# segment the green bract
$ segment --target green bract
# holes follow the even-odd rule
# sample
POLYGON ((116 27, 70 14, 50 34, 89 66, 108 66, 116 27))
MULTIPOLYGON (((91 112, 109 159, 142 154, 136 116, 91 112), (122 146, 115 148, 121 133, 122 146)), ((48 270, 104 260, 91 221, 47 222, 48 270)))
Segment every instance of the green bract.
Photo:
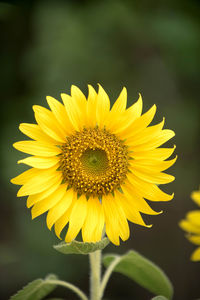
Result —
POLYGON ((85 255, 93 252, 97 250, 101 250, 105 248, 109 243, 109 242, 108 238, 105 238, 100 241, 95 243, 79 242, 75 240, 69 243, 63 242, 59 243, 59 244, 54 246, 54 249, 64 254, 83 254, 85 255))

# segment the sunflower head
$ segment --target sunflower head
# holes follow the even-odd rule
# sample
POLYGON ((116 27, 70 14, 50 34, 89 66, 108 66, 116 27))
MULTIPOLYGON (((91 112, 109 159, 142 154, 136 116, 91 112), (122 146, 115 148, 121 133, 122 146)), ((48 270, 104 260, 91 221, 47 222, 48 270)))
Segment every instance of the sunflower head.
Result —
POLYGON ((146 200, 155 201, 167 201, 172 199, 174 195, 169 195, 163 192, 157 185, 172 182, 174 177, 162 172, 173 165, 176 159, 168 160, 175 148, 160 148, 160 146, 174 136, 174 132, 163 128, 164 120, 157 125, 149 126, 156 112, 155 105, 142 115, 142 99, 140 94, 138 101, 127 109, 127 92, 124 87, 111 109, 109 97, 100 85, 97 93, 89 84, 89 91, 87 99, 75 85, 71 89, 71 95, 61 94, 62 103, 53 98, 48 96, 47 100, 50 110, 40 106, 33 106, 36 124, 30 124, 24 123, 20 124, 20 130, 31 139, 14 143, 14 147, 18 150, 31 155, 18 162, 32 167, 10 181, 15 184, 22 185, 18 192, 18 197, 27 196, 27 208, 32 207, 32 219, 47 212, 47 225, 50 230, 54 225, 55 233, 59 238, 62 231, 66 227, 65 242, 71 242, 82 230, 82 238, 84 242, 96 242, 101 239, 104 228, 108 237, 114 244, 119 245, 121 238, 124 242, 129 236, 129 228, 128 221, 144 226, 151 227, 144 223, 141 214, 159 214, 152 210, 146 200))
MULTIPOLYGON (((200 261, 200 210, 195 210, 188 212, 185 219, 181 220, 179 224, 181 228, 187 232, 187 237, 189 241, 198 246, 196 250, 192 253, 191 258, 192 261, 200 261)), ((198 191, 193 191, 191 195, 192 200, 198 204, 200 207, 200 190, 196 190, 198 191)))

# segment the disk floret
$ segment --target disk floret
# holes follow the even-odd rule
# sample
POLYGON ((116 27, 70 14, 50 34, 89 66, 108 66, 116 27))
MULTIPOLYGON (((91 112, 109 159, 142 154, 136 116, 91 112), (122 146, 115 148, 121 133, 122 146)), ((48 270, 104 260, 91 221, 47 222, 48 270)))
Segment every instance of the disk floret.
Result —
POLYGON ((61 146, 62 153, 60 156, 60 168, 62 171, 63 177, 63 181, 67 183, 71 187, 80 195, 84 194, 88 196, 101 196, 112 192, 116 189, 120 188, 120 186, 125 180, 128 169, 128 152, 127 147, 116 135, 112 134, 104 128, 105 129, 96 128, 85 128, 81 131, 69 136, 65 144, 61 146))

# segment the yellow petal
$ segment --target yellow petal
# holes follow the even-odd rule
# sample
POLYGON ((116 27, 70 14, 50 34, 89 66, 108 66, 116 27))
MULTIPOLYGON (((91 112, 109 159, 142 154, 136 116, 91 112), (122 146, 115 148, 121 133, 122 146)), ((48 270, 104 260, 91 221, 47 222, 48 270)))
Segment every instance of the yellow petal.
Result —
POLYGON ((186 217, 188 220, 189 221, 193 224, 199 226, 200 229, 200 210, 193 210, 195 211, 191 211, 187 213, 186 217))
POLYGON ((115 102, 111 110, 111 114, 113 112, 117 113, 124 112, 126 108, 127 102, 127 91, 125 87, 124 87, 121 92, 118 98, 115 102))
POLYGON ((89 242, 89 243, 93 242, 94 243, 101 239, 104 223, 100 222, 100 211, 102 210, 102 206, 97 198, 90 197, 88 201, 88 204, 87 215, 85 219, 85 222, 82 229, 82 237, 84 242, 89 242), (100 224, 101 229, 97 231, 101 231, 101 234, 96 234, 96 230, 99 226, 100 224))
POLYGON ((143 197, 151 201, 169 201, 173 198, 174 194, 170 195, 166 193, 159 189, 160 188, 156 185, 155 184, 149 183, 135 176, 131 173, 129 173, 127 177, 131 184, 137 191, 138 194, 143 197))
POLYGON ((105 220, 104 213, 102 205, 101 204, 98 210, 97 208, 97 225, 95 229, 94 236, 94 241, 96 242, 101 240, 102 239, 103 231, 105 223, 105 220))
POLYGON ((62 127, 62 133, 63 131, 64 135, 68 135, 72 133, 73 127, 68 117, 65 107, 58 101, 52 97, 48 96, 46 98, 49 106, 59 124, 61 130, 62 127))
POLYGON ((163 130, 162 130, 160 134, 153 138, 149 141, 143 144, 137 146, 137 145, 131 148, 136 152, 145 151, 148 151, 156 148, 163 144, 173 137, 174 137, 175 133, 171 130, 165 129, 163 130))
POLYGON ((73 85, 71 87, 71 95, 73 99, 75 99, 81 113, 81 121, 85 126, 86 113, 86 109, 87 103, 86 98, 85 96, 79 88, 73 85))
POLYGON ((126 144, 130 146, 130 151, 132 146, 135 151, 134 147, 139 145, 144 144, 150 141, 156 137, 157 137, 159 133, 160 135, 162 131, 161 131, 164 125, 164 120, 165 122, 164 118, 161 122, 153 126, 150 126, 135 134, 134 130, 132 134, 132 135, 129 136, 126 141, 126 144))
POLYGON ((106 227, 106 233, 109 239, 113 244, 118 245, 120 244, 119 235, 120 234, 119 229, 119 224, 118 219, 115 213, 112 209, 112 199, 110 202, 108 197, 103 197, 102 201, 102 205, 104 210, 105 219, 106 227), (111 202, 111 206, 110 204, 111 202))
POLYGON ((128 223, 124 212, 122 207, 118 205, 116 205, 120 203, 116 203, 115 198, 111 195, 107 194, 109 195, 104 196, 102 200, 102 204, 104 209, 105 218, 106 226, 106 233, 108 237, 115 245, 119 245, 119 236, 121 237, 123 241, 127 240, 128 239, 130 234, 129 229, 128 223))
POLYGON ((196 245, 199 245, 200 247, 200 235, 188 235, 187 237, 189 241, 196 245))
POLYGON ((130 231, 127 219, 122 207, 120 207, 121 212, 123 212, 119 220, 119 222, 120 236, 122 240, 125 241, 129 238, 130 234, 130 231))
POLYGON ((187 232, 195 234, 200 234, 200 226, 198 226, 194 224, 187 220, 182 220, 179 222, 179 226, 184 230, 187 232))
POLYGON ((11 178, 11 183, 18 185, 22 185, 25 184, 25 183, 36 175, 39 174, 39 170, 32 168, 24 172, 12 179, 11 178))
POLYGON ((156 112, 156 105, 153 105, 148 111, 141 116, 139 117, 129 125, 129 126, 124 129, 123 134, 124 138, 127 138, 134 135, 139 132, 140 132, 144 129, 150 124, 153 119, 156 112))
POLYGON ((72 202, 70 206, 64 214, 56 221, 54 226, 56 235, 57 235, 57 237, 61 239, 60 236, 61 233, 65 226, 68 224, 72 209, 73 209, 74 204, 76 200, 76 199, 73 198, 72 202))
POLYGON ((102 128, 103 127, 105 126, 104 121, 106 117, 109 112, 110 108, 110 102, 109 98, 107 94, 101 86, 99 84, 99 88, 97 97, 96 102, 97 100, 96 115, 97 121, 97 125, 102 128))
POLYGON ((125 87, 124 87, 118 98, 114 104, 111 110, 106 116, 104 120, 104 126, 109 130, 111 130, 116 127, 117 124, 121 117, 123 117, 125 112, 127 101, 127 91, 125 87))
POLYGON ((48 189, 36 194, 30 195, 27 199, 27 207, 29 208, 40 201, 52 194, 55 190, 57 190, 59 186, 60 186, 63 179, 62 180, 62 176, 58 177, 56 177, 51 180, 51 184, 52 184, 48 189))
POLYGON ((154 173, 155 172, 160 172, 165 170, 172 166, 176 161, 177 159, 177 155, 175 158, 171 160, 165 161, 149 160, 142 159, 140 160, 130 160, 129 165, 130 163, 131 168, 133 168, 133 171, 135 167, 138 168, 138 170, 146 172, 146 171, 149 172, 149 171, 154 173))
POLYGON ((32 220, 33 219, 49 210, 49 209, 53 207, 61 200, 65 193, 67 188, 66 184, 62 184, 64 185, 60 185, 58 189, 56 191, 46 198, 39 202, 34 205, 31 211, 32 216, 32 220))
POLYGON ((141 167, 135 167, 130 169, 134 174, 134 175, 143 180, 150 183, 157 184, 166 184, 171 182, 175 180, 175 177, 171 175, 164 173, 160 172, 160 173, 155 172, 151 172, 151 170, 148 170, 141 167))
POLYGON ((45 157, 31 156, 33 157, 28 157, 24 159, 18 161, 19 164, 22 163, 30 166, 36 168, 41 169, 45 169, 50 168, 54 166, 59 163, 59 158, 55 156, 51 157, 45 157))
MULTIPOLYGON (((87 215, 82 230, 82 237, 84 242, 96 242, 95 230, 98 225, 99 217, 99 210, 101 210, 101 205, 99 201, 99 199, 91 197, 90 197, 88 201, 87 215)), ((103 226, 102 229, 103 231, 103 226)))
POLYGON ((30 195, 39 193, 45 190, 46 190, 54 184, 56 179, 62 177, 62 173, 57 171, 56 172, 54 167, 53 172, 51 169, 45 170, 40 170, 40 172, 35 176, 26 182, 19 190, 17 195, 18 197, 30 195))
POLYGON ((82 129, 84 124, 83 123, 83 119, 82 121, 83 115, 81 109, 75 99, 70 96, 66 94, 62 93, 61 96, 62 99, 69 118, 73 126, 74 130, 78 131, 82 129))
POLYGON ((52 227, 55 222, 67 211, 71 204, 73 199, 74 195, 73 189, 70 189, 66 190, 64 195, 62 199, 53 207, 50 209, 47 215, 47 227, 51 230, 52 227))
POLYGON ((125 213, 127 219, 132 222, 136 224, 141 225, 147 227, 151 227, 151 225, 146 225, 144 222, 138 209, 137 210, 133 202, 134 201, 130 201, 130 197, 125 197, 125 195, 118 191, 115 191, 115 197, 116 204, 122 207, 125 213))
POLYGON ((191 257, 191 260, 194 261, 200 261, 200 247, 198 247, 193 253, 191 257))
POLYGON ((27 153, 32 155, 48 157, 53 156, 55 156, 61 153, 62 152, 60 148, 54 145, 42 142, 36 141, 21 141, 13 144, 13 147, 22 152, 27 153))
POLYGON ((90 85, 88 85, 88 97, 86 111, 87 115, 86 122, 86 126, 96 126, 97 122, 96 115, 96 109, 97 105, 96 101, 97 97, 97 94, 93 87, 90 85))
POLYGON ((87 201, 85 195, 81 195, 75 202, 69 219, 69 226, 65 239, 66 242, 71 242, 77 235, 81 229, 85 221, 85 220, 87 213, 87 201))
POLYGON ((141 116, 142 108, 143 104, 141 95, 139 93, 139 98, 136 103, 135 103, 121 114, 117 113, 114 115, 116 116, 111 119, 109 124, 107 124, 108 127, 113 133, 121 135, 123 137, 124 132, 126 128, 130 126, 135 120, 141 116), (119 125, 120 123, 120 127, 119 125))
POLYGON ((55 144, 58 142, 56 141, 43 132, 41 128, 37 124, 21 123, 19 127, 20 131, 29 137, 34 140, 36 140, 47 143, 55 144))
POLYGON ((42 106, 34 105, 33 108, 35 114, 35 118, 37 122, 43 131, 52 138, 61 143, 63 143, 67 140, 65 140, 65 135, 62 131, 52 112, 42 106))
POLYGON ((198 204, 200 207, 200 191, 193 191, 191 195, 192 200, 198 204))
POLYGON ((155 212, 143 198, 138 193, 136 187, 135 189, 127 179, 125 183, 125 184, 121 186, 121 187, 126 198, 127 198, 130 204, 131 202, 133 206, 139 211, 145 214, 154 215, 156 215, 162 213, 162 211, 158 212, 155 212))
POLYGON ((176 147, 175 144, 173 148, 157 148, 149 151, 145 151, 135 152, 131 153, 131 157, 138 160, 141 159, 146 159, 159 160, 161 161, 166 159, 170 157, 173 153, 176 147))
POLYGON ((127 118, 127 120, 131 119, 131 123, 133 122, 141 116, 143 105, 142 97, 140 93, 139 92, 139 97, 136 103, 135 103, 131 106, 125 111, 125 118, 127 118))
POLYGON ((71 88, 71 95, 76 101, 80 107, 81 109, 81 107, 84 108, 86 107, 86 98, 85 96, 79 88, 74 85, 72 85, 71 88))

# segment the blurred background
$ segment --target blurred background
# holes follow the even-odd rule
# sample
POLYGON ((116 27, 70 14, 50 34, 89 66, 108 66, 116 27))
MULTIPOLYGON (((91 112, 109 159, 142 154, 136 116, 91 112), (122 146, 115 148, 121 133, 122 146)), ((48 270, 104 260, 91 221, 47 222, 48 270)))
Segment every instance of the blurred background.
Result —
MULTIPOLYGON (((175 137, 168 145, 176 144, 179 159, 169 172, 176 176, 176 181, 163 188, 168 193, 176 192, 173 202, 152 205, 157 211, 164 209, 164 214, 156 216, 145 216, 146 222, 154 224, 151 230, 131 224, 131 238, 119 247, 109 245, 104 252, 124 253, 131 247, 159 265, 167 274, 174 285, 174 299, 181 300, 195 299, 200 297, 200 263, 191 262, 189 258, 195 247, 187 241, 182 230, 178 227, 178 223, 185 215, 187 211, 197 208, 190 198, 191 191, 198 189, 200 182, 200 102, 199 98, 200 52, 200 2, 193 0, 146 1, 142 0, 64 1, 14 1, 0 2, 0 28, 1 99, 0 122, 1 126, 0 221, 1 232, 0 241, 0 299, 6 299, 30 281, 50 273, 56 273, 61 278, 80 286, 84 291, 88 292, 88 264, 87 257, 74 255, 64 256, 53 249, 52 245, 59 242, 53 233, 47 229, 44 216, 32 221, 30 213, 25 204, 26 198, 16 198, 17 186, 12 185, 9 180, 24 170, 22 165, 17 165, 17 160, 25 156, 12 148, 12 142, 25 139, 18 129, 19 122, 34 122, 32 108, 32 104, 39 104, 47 107, 45 96, 50 95, 60 100, 60 92, 70 92, 71 83, 79 86, 86 95, 88 82, 96 87, 100 82, 109 95, 113 104, 123 86, 127 86, 129 105, 138 98, 138 92, 142 93, 145 111, 156 102, 158 109, 155 122, 161 121, 163 116, 167 117, 165 128, 173 129, 176 133, 175 137)), ((149 299, 153 296, 135 283, 117 273, 112 276, 104 297, 111 300, 149 299)), ((58 287, 52 294, 72 300, 78 299, 74 294, 58 287)))

